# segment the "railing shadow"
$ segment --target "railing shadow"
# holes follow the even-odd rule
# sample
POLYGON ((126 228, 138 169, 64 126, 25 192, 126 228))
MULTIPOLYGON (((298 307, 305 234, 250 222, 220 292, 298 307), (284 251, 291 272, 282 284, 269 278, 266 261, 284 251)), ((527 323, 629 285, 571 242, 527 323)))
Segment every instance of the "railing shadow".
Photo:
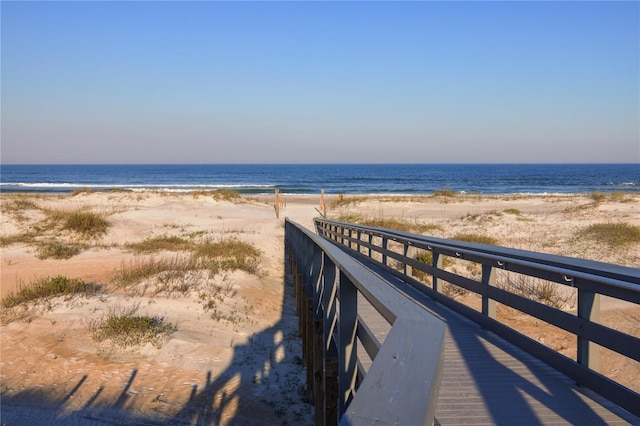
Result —
POLYGON ((105 397, 105 387, 99 387, 82 405, 81 409, 69 407, 69 401, 73 399, 77 404, 79 391, 85 385, 91 373, 87 371, 64 397, 54 397, 44 389, 26 389, 17 393, 7 393, 3 387, 1 396, 0 424, 9 426, 20 425, 102 425, 106 424, 137 425, 236 425, 313 424, 313 407, 303 401, 306 377, 301 360, 301 344, 297 330, 297 321, 291 276, 285 276, 281 318, 274 325, 251 336, 246 343, 234 345, 232 361, 224 371, 214 377, 211 371, 206 372, 203 385, 194 385, 188 398, 169 414, 161 414, 134 412, 131 408, 141 395, 131 392, 132 386, 140 373, 138 369, 133 369, 126 384, 117 397, 105 397))
MULTIPOLYGON (((574 381, 533 356, 489 331, 482 329, 480 325, 432 299, 425 294, 387 273, 373 264, 369 264, 371 268, 387 278, 389 283, 421 304, 430 312, 446 323, 448 336, 443 379, 441 389, 435 421, 437 425, 447 423, 444 412, 454 409, 456 401, 447 406, 446 398, 457 398, 444 390, 449 387, 463 394, 472 386, 478 389, 482 401, 473 401, 467 397, 457 399, 465 404, 481 403, 485 408, 486 422, 499 425, 536 425, 547 424, 550 418, 554 418, 556 423, 606 425, 607 421, 585 401, 596 396, 590 390, 579 387, 574 381), (452 368, 452 362, 458 370, 463 365, 472 381, 464 384, 456 374, 448 375, 448 368, 452 368), (532 401, 539 401, 546 411, 533 408, 532 401)), ((623 419, 633 422, 633 416, 609 403, 611 409, 623 419)), ((483 420, 477 417, 475 421, 483 420)))

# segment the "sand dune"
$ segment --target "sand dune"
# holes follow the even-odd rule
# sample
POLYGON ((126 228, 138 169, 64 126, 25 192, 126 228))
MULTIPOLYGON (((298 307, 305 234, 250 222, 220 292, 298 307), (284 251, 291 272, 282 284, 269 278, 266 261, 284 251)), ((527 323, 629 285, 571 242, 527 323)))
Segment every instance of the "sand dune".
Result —
MULTIPOLYGON (((3 297, 38 279, 60 275, 82 279, 99 287, 97 294, 67 298, 59 297, 34 306, 3 311, 1 341, 2 422, 8 424, 49 424, 52 417, 60 424, 282 424, 311 424, 313 408, 302 400, 305 374, 300 364, 301 353, 294 307, 284 279, 283 256, 283 220, 285 216, 310 227, 318 214, 319 196, 286 197, 280 218, 276 218, 272 197, 255 197, 232 201, 218 200, 206 194, 120 193, 97 192, 74 195, 1 195, 2 207, 1 236, 6 238, 32 232, 36 240, 5 245, 1 252, 1 288, 3 297), (188 255, 167 251, 144 255, 129 252, 124 245, 164 235, 216 241, 232 238, 250 243, 261 251, 259 272, 255 274, 240 271, 190 276, 185 290, 162 290, 156 278, 125 288, 117 288, 111 279, 121 267, 145 260, 188 255), (115 308, 136 308, 139 314, 157 317, 176 325, 177 330, 159 347, 149 344, 124 350, 93 339, 89 324, 115 308), (110 222, 106 233, 92 238, 45 226, 46 210, 88 210, 102 214, 110 222), (66 260, 38 258, 37 242, 51 240, 83 244, 80 253, 66 260), (218 296, 213 306, 206 307, 203 295, 215 291, 218 296)), ((339 207, 329 208, 328 215, 355 214, 381 218, 394 217, 438 226, 430 235, 447 238, 463 233, 490 235, 504 246, 597 260, 635 267, 640 266, 640 246, 636 244, 614 248, 586 239, 575 238, 578 231, 593 223, 628 223, 640 227, 640 194, 595 201, 591 196, 482 197, 393 197, 347 198, 339 207)), ((610 314, 603 313, 604 321, 615 321, 621 329, 638 330, 638 309, 603 303, 610 314)), ((640 388, 638 364, 618 363, 604 366, 612 377, 631 377, 629 386, 640 388)), ((540 329, 547 341, 557 340, 560 348, 565 338, 540 329)), ((329 204, 338 197, 326 197, 329 204)))

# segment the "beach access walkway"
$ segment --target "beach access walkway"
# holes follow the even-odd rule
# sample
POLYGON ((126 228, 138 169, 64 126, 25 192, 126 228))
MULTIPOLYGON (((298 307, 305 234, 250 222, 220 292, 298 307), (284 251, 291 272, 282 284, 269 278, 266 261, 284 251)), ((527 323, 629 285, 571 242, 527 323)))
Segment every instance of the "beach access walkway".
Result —
POLYGON ((600 295, 640 305, 640 273, 637 269, 476 244, 438 239, 316 218, 317 234, 289 220, 285 221, 285 254, 295 290, 307 377, 307 398, 315 404, 315 424, 363 425, 367 424, 428 425, 640 425, 640 394, 597 372, 601 347, 640 362, 640 339, 598 323, 600 295), (574 334, 578 359, 571 359, 500 322, 495 315, 497 303, 574 334), (513 274, 569 287, 577 299, 577 312, 568 312, 514 292, 497 281, 513 274), (447 294, 444 287, 452 285, 481 296, 482 304, 479 310, 462 304, 447 294), (445 261, 465 262, 480 275, 461 275, 445 261))
MULTIPOLYGON (((444 365, 435 414, 436 425, 627 425, 640 425, 640 418, 634 416, 592 391, 579 385, 564 374, 462 315, 433 300, 371 264, 367 264, 370 268, 392 287, 406 295, 446 324, 444 344, 444 365)), ((380 342, 384 342, 390 326, 364 298, 359 297, 358 311, 380 342)))

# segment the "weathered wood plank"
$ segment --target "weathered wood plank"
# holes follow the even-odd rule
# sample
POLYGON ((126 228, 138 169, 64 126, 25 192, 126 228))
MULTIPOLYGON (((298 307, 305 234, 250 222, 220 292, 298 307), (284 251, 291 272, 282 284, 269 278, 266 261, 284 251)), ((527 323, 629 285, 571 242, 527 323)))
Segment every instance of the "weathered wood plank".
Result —
MULTIPOLYGON (((432 314, 444 320, 447 327, 445 336, 444 367, 436 412, 436 425, 490 425, 591 424, 639 424, 640 420, 594 393, 577 386, 574 381, 531 355, 484 329, 474 322, 435 302, 423 294, 413 293, 411 288, 394 283, 395 278, 377 270, 380 275, 402 292, 412 292, 410 298, 417 301, 432 314)), ((376 322, 376 315, 367 312, 367 304, 359 304, 359 314, 364 320, 369 319, 376 322)), ((376 330, 382 334, 384 326, 376 330)))

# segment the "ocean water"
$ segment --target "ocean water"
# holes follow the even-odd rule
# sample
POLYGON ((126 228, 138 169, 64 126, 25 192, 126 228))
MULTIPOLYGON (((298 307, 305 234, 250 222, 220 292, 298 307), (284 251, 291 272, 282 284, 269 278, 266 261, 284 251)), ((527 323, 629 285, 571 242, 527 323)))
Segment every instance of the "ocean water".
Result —
POLYGON ((137 191, 156 190, 177 192, 198 190, 231 189, 247 194, 270 194, 277 188, 284 194, 316 194, 323 190, 328 194, 427 194, 442 190, 482 194, 566 194, 621 191, 630 192, 640 191, 640 163, 625 164, 281 164, 203 164, 180 165, 174 164, 148 165, 0 165, 0 192, 69 192, 80 189, 106 190, 117 189, 137 191))

